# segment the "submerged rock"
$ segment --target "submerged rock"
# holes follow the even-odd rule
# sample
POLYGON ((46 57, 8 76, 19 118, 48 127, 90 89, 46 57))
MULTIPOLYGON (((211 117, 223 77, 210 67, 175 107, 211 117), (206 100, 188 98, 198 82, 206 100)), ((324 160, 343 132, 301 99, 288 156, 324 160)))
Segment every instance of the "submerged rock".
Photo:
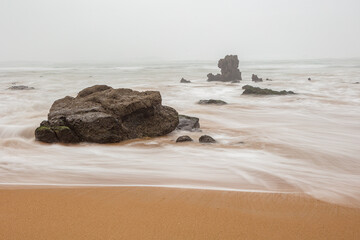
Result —
POLYGON ((7 89, 10 90, 32 90, 36 88, 26 86, 24 85, 15 85, 17 86, 12 86, 7 89))
POLYGON ((180 80, 180 83, 191 83, 191 81, 189 80, 187 80, 183 78, 180 80))
POLYGON ((295 94, 294 92, 290 91, 286 91, 284 90, 280 91, 276 91, 269 89, 265 89, 257 87, 255 87, 248 85, 246 85, 241 88, 246 90, 241 94, 246 95, 246 94, 263 95, 282 95, 295 94))
POLYGON ((52 106, 48 115, 48 121, 42 122, 40 127, 35 130, 35 135, 37 140, 45 142, 61 142, 68 143, 83 142, 110 143, 119 142, 124 140, 137 138, 162 136, 171 132, 178 126, 179 120, 177 111, 173 108, 161 105, 162 100, 159 91, 150 91, 140 92, 129 89, 114 89, 105 85, 96 85, 80 91, 76 97, 66 97, 55 101, 52 106))
POLYGON ((238 55, 226 55, 225 58, 219 60, 218 62, 218 66, 221 70, 221 74, 217 74, 215 75, 211 73, 207 74, 208 80, 209 81, 215 81, 232 82, 238 80, 242 80, 240 70, 238 69, 239 65, 238 55))
POLYGON ((199 139, 199 142, 202 143, 215 143, 216 141, 210 136, 206 135, 202 135, 199 139))
POLYGON ((176 129, 178 130, 189 131, 195 131, 199 129, 200 128, 199 119, 199 118, 183 115, 179 115, 179 123, 176 129))
POLYGON ((209 104, 218 105, 223 105, 227 104, 226 102, 221 100, 210 99, 208 100, 201 100, 197 103, 203 105, 211 105, 209 104))
POLYGON ((176 142, 185 142, 192 141, 194 140, 190 137, 186 135, 182 136, 181 136, 177 138, 176 142))
POLYGON ((254 74, 252 74, 252 81, 257 82, 262 82, 263 81, 262 78, 258 78, 258 76, 254 74))

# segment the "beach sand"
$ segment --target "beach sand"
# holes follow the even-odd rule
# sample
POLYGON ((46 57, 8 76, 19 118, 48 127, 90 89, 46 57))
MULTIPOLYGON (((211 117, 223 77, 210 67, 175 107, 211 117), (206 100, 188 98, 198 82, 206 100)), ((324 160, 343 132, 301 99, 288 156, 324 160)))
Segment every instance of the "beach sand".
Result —
POLYGON ((342 239, 351 240, 360 239, 360 209, 346 207, 323 202, 301 194, 254 193, 187 189, 144 187, 104 187, 82 188, 27 188, 1 187, 0 192, 0 238, 5 240, 18 239, 24 240, 29 239, 141 239, 285 239, 342 239))

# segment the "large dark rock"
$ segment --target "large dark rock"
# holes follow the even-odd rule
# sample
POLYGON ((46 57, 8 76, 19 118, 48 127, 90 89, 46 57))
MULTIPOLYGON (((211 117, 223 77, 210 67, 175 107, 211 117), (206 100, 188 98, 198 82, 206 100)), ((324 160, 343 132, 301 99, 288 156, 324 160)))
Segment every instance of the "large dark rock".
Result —
POLYGON ((257 82, 262 82, 263 81, 261 77, 260 79, 257 75, 253 74, 252 75, 252 81, 257 82))
POLYGON ((228 104, 225 101, 221 100, 210 99, 208 100, 201 100, 197 103, 199 104, 204 105, 223 105, 228 104))
POLYGON ((31 90, 35 89, 33 87, 29 87, 24 85, 15 85, 17 86, 12 86, 7 89, 10 90, 31 90))
POLYGON ((177 130, 190 131, 195 131, 199 129, 200 128, 199 119, 199 118, 183 115, 179 115, 179 123, 177 127, 177 130))
POLYGON ((248 85, 246 85, 241 88, 245 90, 242 94, 245 95, 249 94, 260 95, 282 95, 295 94, 294 92, 290 91, 286 91, 284 90, 280 91, 276 91, 269 89, 265 89, 257 87, 255 87, 248 85))
POLYGON ((191 81, 189 80, 187 80, 183 78, 180 80, 180 83, 191 83, 191 81))
POLYGON ((224 59, 220 59, 218 63, 218 66, 221 70, 221 74, 213 75, 215 74, 210 73, 207 75, 208 79, 208 81, 215 81, 232 82, 238 80, 242 80, 240 70, 238 69, 239 65, 239 61, 237 55, 226 55, 224 59))
POLYGON ((35 133, 36 139, 45 142, 59 142, 70 143, 81 142, 112 143, 135 138, 162 136, 171 132, 178 126, 179 120, 177 111, 172 108, 161 105, 162 100, 159 92, 155 91, 150 91, 140 92, 129 89, 114 89, 105 85, 96 85, 80 91, 76 97, 66 97, 55 101, 52 106, 48 115, 48 121, 42 122, 40 127, 36 129, 35 133))

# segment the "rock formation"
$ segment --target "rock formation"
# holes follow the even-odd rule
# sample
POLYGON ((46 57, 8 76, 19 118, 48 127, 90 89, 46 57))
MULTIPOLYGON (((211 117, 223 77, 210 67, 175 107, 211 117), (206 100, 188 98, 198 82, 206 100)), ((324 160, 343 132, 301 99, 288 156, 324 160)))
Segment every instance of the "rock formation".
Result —
POLYGON ((169 133, 175 129, 178 125, 179 119, 177 111, 170 107, 163 106, 161 96, 158 91, 150 91, 140 92, 129 89, 114 89, 105 85, 96 85, 80 91, 75 98, 69 96, 55 101, 52 106, 48 115, 48 120, 42 122, 40 127, 35 130, 35 135, 37 140, 50 143, 55 142, 73 143, 80 142, 113 143, 129 139, 161 136, 169 133))
POLYGON ((199 129, 200 128, 199 119, 199 118, 183 115, 179 115, 179 123, 176 129, 178 130, 189 131, 195 131, 199 129))
POLYGON ((180 80, 180 83, 191 83, 191 81, 189 80, 187 80, 183 78, 180 80))
POLYGON ((269 89, 263 89, 258 87, 254 87, 249 85, 246 85, 241 88, 246 90, 241 94, 245 95, 249 94, 260 95, 282 95, 295 94, 294 92, 290 91, 286 91, 284 90, 280 91, 276 91, 269 89))
POLYGON ((227 104, 226 102, 221 100, 210 99, 208 100, 201 100, 197 103, 203 105, 211 105, 209 104, 216 105, 223 105, 227 104))
POLYGON ((258 78, 258 76, 254 74, 252 74, 252 81, 257 82, 262 82, 263 81, 262 78, 258 78))
POLYGON ((241 73, 238 68, 239 66, 239 61, 237 55, 226 55, 224 59, 220 59, 218 62, 218 66, 221 70, 221 74, 217 74, 215 75, 211 73, 207 74, 208 80, 209 81, 215 81, 232 82, 236 82, 236 80, 242 80, 241 75, 241 73))

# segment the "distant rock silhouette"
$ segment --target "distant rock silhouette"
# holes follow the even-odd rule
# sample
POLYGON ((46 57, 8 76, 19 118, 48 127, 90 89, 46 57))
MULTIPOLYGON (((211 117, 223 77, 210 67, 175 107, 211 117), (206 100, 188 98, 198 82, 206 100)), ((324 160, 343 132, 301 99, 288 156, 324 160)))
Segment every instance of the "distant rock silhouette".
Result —
POLYGON ((254 74, 252 74, 252 81, 257 82, 262 82, 263 81, 262 78, 258 78, 258 76, 254 74))
POLYGON ((215 81, 232 82, 238 80, 242 80, 240 70, 238 69, 239 65, 238 55, 226 55, 225 58, 219 60, 218 62, 218 66, 221 70, 221 74, 217 74, 215 75, 211 73, 207 74, 208 80, 209 81, 215 81))
POLYGON ((257 87, 255 87, 248 85, 246 85, 241 88, 246 90, 241 94, 246 95, 251 95, 249 94, 258 95, 284 95, 295 94, 294 92, 290 91, 286 91, 284 90, 280 91, 276 91, 269 89, 265 88, 265 89, 257 87))
POLYGON ((210 99, 208 100, 201 100, 197 103, 199 104, 204 105, 223 105, 227 104, 226 102, 221 100, 210 99))
POLYGON ((17 86, 12 86, 7 89, 10 90, 32 90, 35 88, 31 87, 30 87, 22 85, 15 85, 17 86))
POLYGON ((180 83, 191 83, 191 81, 189 80, 187 80, 183 78, 180 80, 180 83))

